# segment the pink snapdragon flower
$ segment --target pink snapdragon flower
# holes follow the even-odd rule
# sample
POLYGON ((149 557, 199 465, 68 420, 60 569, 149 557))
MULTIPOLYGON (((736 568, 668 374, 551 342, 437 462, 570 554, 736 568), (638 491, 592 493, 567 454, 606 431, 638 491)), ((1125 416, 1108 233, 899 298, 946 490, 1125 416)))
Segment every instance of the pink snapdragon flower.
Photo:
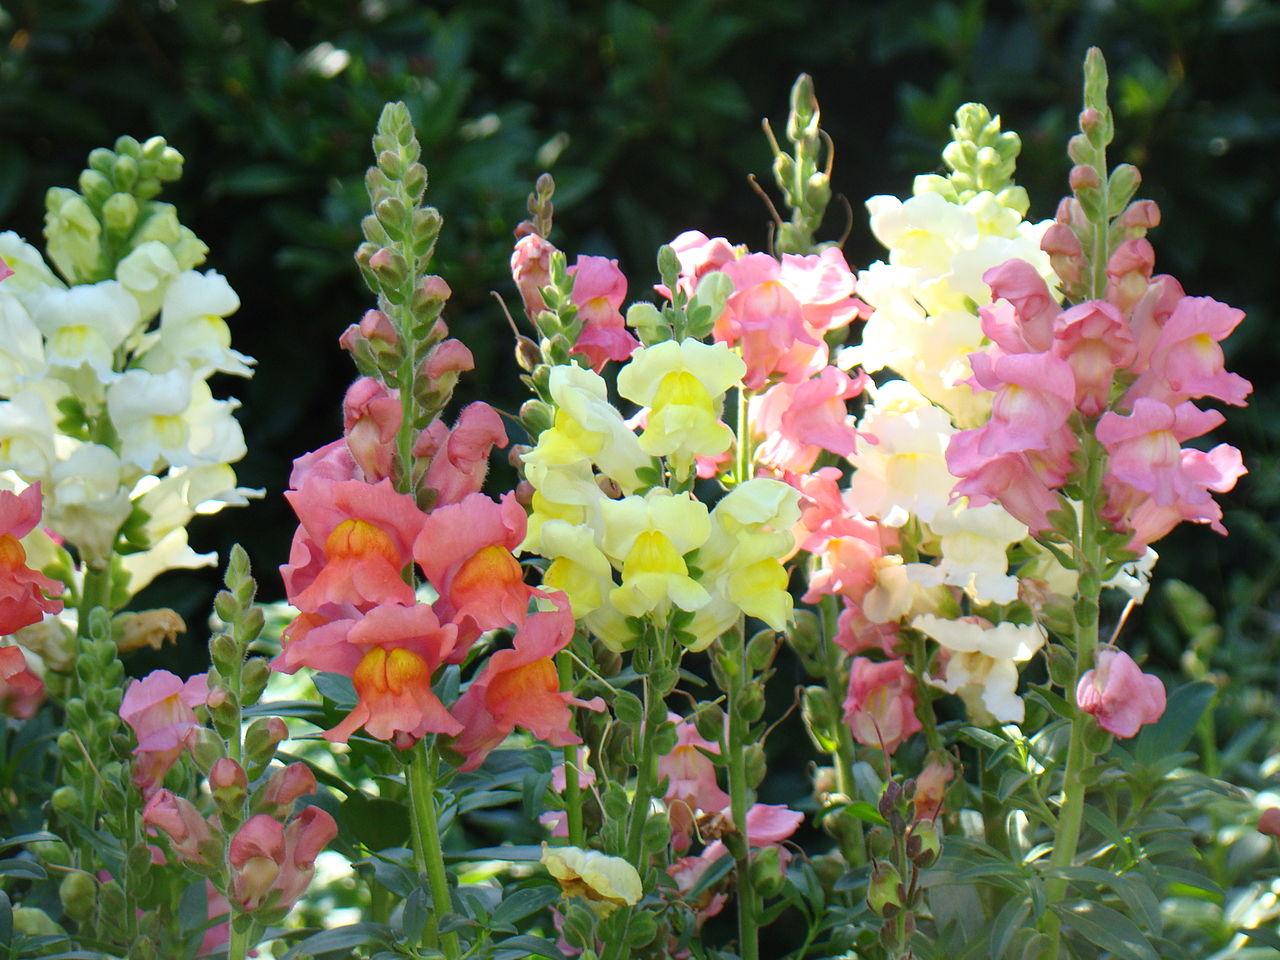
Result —
POLYGON ((995 391, 990 421, 975 431, 978 438, 978 453, 992 458, 1007 453, 1049 450, 1062 443, 1073 408, 1076 388, 1071 365, 1048 352, 996 355, 980 352, 970 356, 975 382, 984 389, 995 391))
POLYGON ((324 734, 332 742, 344 742, 362 726, 371 737, 394 741, 403 750, 428 733, 458 735, 462 728, 431 690, 434 672, 453 651, 458 631, 453 623, 440 624, 432 608, 425 605, 402 606, 386 603, 369 611, 347 630, 344 648, 350 650, 350 669, 341 671, 350 675, 358 698, 357 705, 338 725, 324 734))
POLYGON ((758 390, 772 375, 796 383, 826 367, 829 353, 823 335, 847 325, 869 309, 853 296, 856 281, 839 249, 831 248, 819 255, 801 256, 785 255, 781 262, 766 254, 750 254, 720 266, 736 288, 714 326, 715 340, 739 346, 748 368, 744 382, 749 389, 758 390))
POLYGON ((314 876, 316 856, 337 836, 337 824, 328 813, 316 806, 308 806, 285 826, 273 817, 263 814, 253 816, 237 830, 230 843, 228 857, 232 870, 232 895, 242 910, 251 911, 265 907, 282 912, 288 910, 305 892, 314 876))
POLYGON ((1039 271, 1024 259, 1013 259, 990 269, 983 274, 982 280, 991 290, 992 303, 979 309, 983 332, 1002 349, 1010 353, 1047 351, 1052 346, 1054 322, 1059 308, 1039 271))
POLYGON ((531 232, 519 238, 515 245, 510 262, 510 270, 521 296, 526 315, 533 320, 547 307, 540 291, 550 283, 550 265, 551 255, 556 252, 556 247, 536 233, 531 232))
POLYGON ((465 654, 465 647, 482 632, 524 622, 532 592, 523 579, 523 570, 512 552, 526 537, 527 514, 512 493, 505 494, 500 503, 476 492, 456 503, 435 509, 426 518, 412 550, 419 566, 439 596, 434 606, 441 620, 458 623, 461 645, 457 652, 459 658, 465 654))
POLYGON ((186 799, 175 795, 167 789, 160 789, 151 795, 143 809, 142 820, 146 826, 164 834, 176 856, 186 863, 205 866, 211 866, 221 854, 220 844, 214 839, 209 823, 192 803, 186 799))
POLYGON ((343 404, 344 424, 344 438, 353 459, 362 472, 364 479, 371 482, 386 478, 391 475, 395 451, 394 441, 403 419, 402 405, 397 391, 390 391, 384 384, 370 377, 361 377, 352 384, 345 395, 343 404))
POLYGON ((134 731, 137 742, 135 749, 134 781, 146 795, 162 783, 166 774, 183 752, 189 748, 200 725, 194 710, 208 701, 207 674, 198 674, 184 681, 166 670, 157 670, 130 684, 123 697, 119 711, 120 718, 134 731))
POLYGON ((301 522, 301 532, 295 540, 289 563, 282 571, 290 602, 301 610, 313 613, 326 604, 349 604, 363 608, 385 602, 412 604, 415 598, 412 589, 401 574, 411 559, 411 549, 425 518, 410 496, 396 492, 388 478, 375 483, 308 478, 301 489, 288 491, 285 495, 301 522))
POLYGON ((1097 416, 1108 407, 1113 382, 1117 371, 1127 368, 1136 356, 1136 345, 1125 319, 1115 307, 1104 301, 1090 301, 1062 312, 1054 322, 1053 354, 1067 361, 1073 374, 1075 387, 1075 407, 1088 418, 1097 416))
POLYGON ((46 689, 43 681, 31 668, 21 648, 14 646, 0 647, 0 714, 19 719, 28 719, 34 715, 46 699, 46 689))
POLYGON ((1175 407, 1184 400, 1210 397, 1235 406, 1244 406, 1253 386, 1243 377, 1225 370, 1224 357, 1220 343, 1230 335, 1244 318, 1244 312, 1207 297, 1183 297, 1177 304, 1160 330, 1151 352, 1149 367, 1130 389, 1127 399, 1131 402, 1140 397, 1152 397, 1175 407))
POLYGON ((1096 435, 1108 453, 1107 480, 1118 481, 1152 497, 1157 505, 1169 506, 1188 496, 1192 491, 1183 474, 1181 442, 1204 435, 1225 421, 1217 411, 1202 411, 1189 401, 1174 408, 1151 398, 1140 398, 1134 404, 1132 412, 1126 415, 1108 412, 1099 420, 1096 435))
POLYGON ((900 659, 876 663, 864 657, 856 657, 852 662, 848 693, 844 706, 844 717, 857 741, 865 745, 880 748, 890 755, 907 739, 922 728, 916 713, 916 682, 900 659))
POLYGON ((518 727, 529 731, 538 739, 553 746, 567 746, 583 742, 571 729, 572 706, 599 711, 605 708, 600 697, 585 702, 560 689, 554 656, 571 641, 575 624, 566 598, 556 594, 558 609, 531 614, 516 632, 512 648, 494 652, 453 708, 453 715, 463 728, 452 747, 465 757, 461 770, 477 769, 487 755, 518 727))
POLYGON ((570 352, 586 356, 593 370, 600 372, 608 361, 626 361, 639 345, 639 341, 627 330, 621 308, 626 297, 627 281, 615 260, 597 256, 579 256, 569 273, 574 279, 572 298, 583 326, 570 352))
POLYGON ((24 627, 40 621, 46 613, 58 613, 64 605, 57 597, 62 591, 62 584, 27 566, 27 553, 20 540, 34 529, 41 517, 42 505, 40 484, 33 484, 17 494, 7 490, 0 490, 0 634, 11 634, 24 627))
POLYGON ((763 394, 751 399, 750 427, 760 441, 755 453, 757 463, 776 473, 794 472, 802 473, 811 469, 823 450, 844 458, 852 454, 856 447, 855 421, 848 413, 847 401, 861 394, 866 382, 865 373, 853 378, 834 366, 826 366, 816 377, 796 383, 782 382, 773 385, 763 394))
POLYGON ((894 621, 883 623, 874 623, 869 620, 859 605, 846 599, 838 619, 836 632, 832 639, 840 648, 852 655, 878 649, 888 657, 893 658, 899 655, 897 649, 900 637, 898 623, 894 621))
POLYGON ((719 745, 701 737, 693 721, 673 715, 669 718, 676 722, 677 743, 673 750, 659 760, 659 779, 668 779, 668 787, 664 798, 672 828, 672 842, 674 850, 681 852, 688 848, 697 811, 715 812, 729 807, 730 799, 717 783, 715 762, 708 755, 720 755, 719 745))
MULTIPOLYGON (((737 251, 724 237, 710 238, 700 231, 690 230, 682 233, 671 241, 670 245, 675 252, 680 265, 679 287, 688 295, 692 296, 701 278, 707 274, 721 269, 727 264, 737 259, 737 251)), ((656 285, 655 290, 664 297, 670 299, 671 293, 664 285, 656 285)))
POLYGON ((1081 710, 1094 716, 1102 728, 1120 738, 1132 738, 1143 725, 1154 723, 1163 715, 1166 705, 1165 687, 1158 677, 1143 673, 1129 655, 1110 646, 1099 649, 1094 667, 1082 676, 1077 688, 1077 704, 1081 710))
POLYGON ((480 491, 488 471, 490 451, 494 448, 505 448, 509 439, 499 413, 487 404, 478 400, 462 409, 451 430, 440 420, 433 421, 419 436, 413 448, 414 457, 430 460, 425 479, 426 486, 436 491, 435 507, 458 503, 467 496, 480 491))

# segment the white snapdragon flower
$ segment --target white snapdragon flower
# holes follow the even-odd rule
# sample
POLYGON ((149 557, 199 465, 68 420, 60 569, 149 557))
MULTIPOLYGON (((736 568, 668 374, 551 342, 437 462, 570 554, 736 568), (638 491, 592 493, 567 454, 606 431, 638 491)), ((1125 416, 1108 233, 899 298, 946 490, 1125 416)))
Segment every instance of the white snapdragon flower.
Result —
POLYGON ((99 382, 107 383, 113 378, 116 351, 139 325, 141 317, 137 302, 118 281, 103 281, 95 284, 78 285, 65 290, 51 289, 36 304, 32 318, 46 338, 45 355, 49 365, 75 371, 87 366, 99 382))
POLYGON ((852 507, 864 516, 877 519, 886 526, 901 527, 914 515, 927 523, 947 507, 956 480, 947 469, 945 454, 950 437, 955 431, 946 412, 932 404, 907 382, 898 380, 889 382, 875 391, 875 400, 867 410, 858 428, 861 433, 875 439, 860 444, 850 459, 855 468, 849 487, 848 499, 852 507))
POLYGON ((237 399, 216 400, 206 382, 197 381, 192 384, 192 401, 185 414, 190 432, 187 458, 170 462, 175 466, 191 466, 201 464, 237 462, 246 455, 247 449, 242 429, 233 413, 241 406, 237 399))
POLYGON ((179 273, 179 265, 170 247, 156 239, 138 245, 117 264, 116 277, 130 294, 137 300, 142 319, 148 321, 155 317, 161 306, 171 282, 179 273))
POLYGON ((186 526, 195 516, 213 515, 227 507, 245 506, 253 499, 260 499, 264 494, 264 490, 239 487, 232 467, 225 462, 185 468, 172 468, 163 479, 149 474, 138 480, 131 494, 134 506, 147 515, 140 531, 147 543, 155 544, 175 529, 186 526))
POLYGON ((187 529, 179 528, 170 532, 149 550, 120 557, 120 565, 129 576, 127 588, 131 596, 136 594, 148 585, 160 574, 173 569, 198 569, 215 565, 218 557, 215 552, 197 553, 189 546, 187 529))
POLYGON ((159 331, 142 358, 143 368, 159 373, 184 364, 200 376, 216 371, 247 377, 252 375, 252 358, 230 348, 231 334, 225 319, 239 309, 240 299, 226 279, 215 271, 204 272, 186 271, 173 279, 164 294, 159 331))
POLYGON ((72 448, 51 469, 51 482, 44 488, 45 516, 48 525, 74 544, 83 558, 93 561, 105 561, 110 557, 120 528, 128 518, 132 510, 128 488, 121 485, 125 466, 118 455, 108 447, 59 437, 59 441, 72 448))
POLYGON ((978 193, 963 204, 953 203, 941 194, 925 191, 903 201, 889 196, 872 197, 867 203, 873 232, 888 250, 888 261, 873 263, 858 276, 859 295, 877 309, 864 326, 862 344, 841 352, 841 365, 860 364, 870 372, 890 367, 934 402, 945 408, 960 426, 978 425, 990 410, 990 398, 970 389, 965 382, 971 374, 968 356, 984 343, 976 308, 990 302, 990 291, 981 278, 988 269, 1011 259, 1023 259, 1034 265, 1054 290, 1057 284, 1047 256, 1038 246, 1049 221, 1032 225, 990 193, 978 193))
POLYGON ((0 285, 0 395, 11 396, 26 382, 41 377, 46 369, 43 338, 20 299, 8 291, 8 281, 0 285))
POLYGON ((242 430, 232 414, 239 404, 234 400, 215 401, 206 382, 192 380, 192 374, 184 369, 174 369, 161 374, 140 370, 126 371, 107 391, 108 412, 120 438, 122 458, 149 473, 160 461, 178 467, 234 462, 242 458, 246 451, 242 430))
POLYGON ((976 617, 949 619, 927 614, 913 618, 912 627, 939 643, 942 648, 943 676, 930 678, 932 684, 963 699, 972 719, 981 723, 993 719, 1000 722, 1021 722, 1025 714, 1025 703, 1017 694, 1018 664, 1030 660, 1043 646, 1048 638, 1039 624, 1023 625, 1004 622, 994 625, 976 617))
POLYGON ((57 459, 54 444, 54 414, 44 391, 28 388, 14 395, 10 400, 0 401, 0 469, 14 469, 27 482, 48 478, 57 459))
POLYGON ((924 563, 907 563, 900 555, 889 554, 874 561, 875 584, 867 593, 862 603, 862 612, 869 622, 879 624, 894 623, 919 616, 936 614, 950 599, 950 594, 942 584, 937 567, 924 563))
POLYGON ((995 503, 973 508, 964 503, 956 503, 935 515, 929 526, 939 538, 941 558, 938 567, 944 583, 960 587, 978 603, 1012 603, 1018 596, 1018 578, 1008 573, 1008 548, 1028 537, 1028 528, 995 503))
POLYGON ((13 231, 0 232, 0 256, 13 272, 0 286, 3 291, 16 297, 30 313, 35 304, 49 289, 63 289, 64 285, 47 265, 38 250, 13 231))

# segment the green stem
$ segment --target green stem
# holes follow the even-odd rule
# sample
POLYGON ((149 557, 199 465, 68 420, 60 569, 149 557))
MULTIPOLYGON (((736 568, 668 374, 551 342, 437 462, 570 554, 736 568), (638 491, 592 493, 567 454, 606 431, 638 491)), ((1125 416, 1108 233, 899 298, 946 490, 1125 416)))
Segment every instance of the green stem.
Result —
MULTIPOLYGON (((834 641, 838 623, 837 601, 834 595, 824 596, 820 605, 822 624, 824 679, 834 703, 839 704, 844 700, 847 683, 841 663, 840 651, 834 641)), ((835 724, 836 749, 831 756, 835 771, 837 792, 845 797, 853 799, 856 789, 852 774, 856 750, 850 729, 841 716, 835 724)), ((855 818, 849 818, 856 832, 845 851, 853 866, 860 866, 866 862, 866 855, 862 821, 855 818)))
POLYGON ((753 455, 749 426, 749 405, 750 393, 744 386, 737 389, 737 408, 735 480, 737 484, 745 483, 751 476, 751 466, 753 455))
MULTIPOLYGON (((1074 629, 1076 664, 1076 684, 1092 668, 1098 643, 1098 624, 1105 557, 1100 555, 1096 509, 1100 497, 1103 456, 1086 437, 1085 452, 1088 462, 1076 555, 1079 559, 1079 580, 1074 629)), ((1051 867, 1061 869, 1072 865, 1077 853, 1088 787, 1083 776, 1094 759, 1086 738, 1092 718, 1074 705, 1062 791, 1063 795, 1050 861, 1051 867)), ((1045 956, 1051 960, 1059 957, 1061 937, 1060 922, 1052 908, 1064 898, 1068 886, 1065 877, 1053 876, 1046 883, 1047 908, 1043 916, 1043 924, 1050 941, 1045 956)), ((1073 691, 1067 691, 1069 703, 1074 701, 1073 691)))
POLYGON ((643 835, 652 800, 655 761, 653 745, 654 732, 656 728, 652 684, 647 676, 643 680, 644 700, 644 725, 637 760, 637 781, 628 820, 626 851, 628 861, 643 875, 645 865, 641 862, 643 854, 643 835))
POLYGON ((236 925, 233 921, 230 926, 227 956, 228 960, 246 960, 250 946, 250 936, 251 932, 247 926, 242 930, 236 930, 236 925))
POLYGON ((728 694, 729 723, 728 744, 728 778, 733 823, 739 834, 739 852, 735 854, 739 925, 739 954, 743 960, 759 960, 757 904, 751 873, 750 843, 748 834, 747 813, 752 799, 746 764, 746 756, 750 743, 749 723, 744 719, 740 705, 742 695, 750 680, 749 666, 746 660, 745 618, 739 621, 734 653, 740 658, 740 665, 728 694))
POLYGON ((441 948, 447 960, 457 960, 461 955, 457 933, 438 934, 438 916, 452 911, 452 903, 438 827, 438 817, 435 800, 435 756, 427 741, 423 740, 416 745, 408 771, 408 783, 413 812, 415 852, 418 868, 428 879, 433 906, 424 936, 428 946, 441 948))
POLYGON ((916 678, 918 699, 916 713, 922 725, 928 747, 931 753, 941 753, 944 748, 937 726, 933 705, 933 687, 927 682, 928 659, 925 637, 918 631, 910 631, 912 638, 912 647, 911 668, 916 678))
MULTIPOLYGON (((576 746, 564 747, 562 755, 564 767, 565 784, 564 797, 569 844, 582 848, 585 844, 583 823, 582 802, 578 765, 580 748, 576 746)), ((575 684, 574 665, 569 650, 559 652, 556 657, 560 690, 572 690, 575 684)))

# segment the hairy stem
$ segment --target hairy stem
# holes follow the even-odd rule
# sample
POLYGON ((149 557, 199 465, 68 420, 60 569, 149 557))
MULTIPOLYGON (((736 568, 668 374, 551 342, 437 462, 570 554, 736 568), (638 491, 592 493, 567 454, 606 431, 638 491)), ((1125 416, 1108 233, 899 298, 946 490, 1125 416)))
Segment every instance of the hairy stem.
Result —
POLYGON ((747 814, 752 798, 745 758, 750 744, 750 725, 742 715, 741 700, 750 678, 745 639, 745 619, 740 619, 733 652, 739 659, 739 668, 728 696, 729 721, 728 742, 728 780, 733 823, 740 836, 740 847, 735 856, 739 923, 739 954, 743 960, 759 960, 757 904, 751 872, 750 843, 748 833, 747 814))
POLYGON ((432 899, 432 907, 424 937, 428 946, 440 948, 447 960, 458 960, 461 954, 457 933, 438 934, 438 916, 452 911, 449 883, 444 863, 435 798, 436 787, 435 776, 436 756, 427 741, 423 740, 416 745, 408 771, 408 780, 414 825, 415 854, 419 870, 425 874, 428 880, 432 899))
MULTIPOLYGON (((1105 565, 1098 542, 1099 523, 1096 513, 1101 487, 1102 457, 1095 444, 1086 440, 1085 451, 1088 461, 1077 547, 1079 582, 1074 629, 1077 683, 1092 666, 1098 644, 1098 626, 1103 573, 1105 565)), ((1092 718, 1074 705, 1062 791, 1062 799, 1050 862, 1053 868, 1071 867, 1077 853, 1087 791, 1083 776, 1094 759, 1086 738, 1092 718)), ((1061 932, 1057 916, 1051 908, 1064 898, 1067 886, 1066 878, 1054 876, 1046 884, 1046 898, 1049 908, 1043 915, 1044 928, 1051 941, 1045 955, 1050 960, 1056 960, 1060 952, 1061 932)), ((1074 703, 1074 691, 1068 690, 1068 703, 1074 703)))
MULTIPOLYGON (((580 749, 576 746, 566 746, 562 752, 565 781, 564 799, 569 843, 574 846, 583 847, 585 843, 583 824, 582 801, 578 766, 580 749)), ((560 688, 564 690, 572 690, 575 682, 573 660, 568 650, 559 652, 556 658, 560 688)))

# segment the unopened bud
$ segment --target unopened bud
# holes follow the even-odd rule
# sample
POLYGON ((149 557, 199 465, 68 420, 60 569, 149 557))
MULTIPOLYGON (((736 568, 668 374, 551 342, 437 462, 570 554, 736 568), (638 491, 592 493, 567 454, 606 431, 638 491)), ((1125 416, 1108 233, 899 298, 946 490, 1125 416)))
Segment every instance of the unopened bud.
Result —
POLYGON ((51 803, 55 811, 61 814, 71 813, 78 809, 80 802, 80 797, 78 791, 70 785, 58 787, 51 796, 51 803))
POLYGON ((64 910, 72 919, 83 921, 93 914, 97 892, 97 884, 89 874, 83 871, 76 871, 66 875, 59 887, 59 897, 64 910))
POLYGON ((719 743, 725 734, 725 715, 717 705, 710 703, 705 703, 699 707, 694 717, 695 725, 700 736, 713 743, 719 743))
POLYGON ((527 510, 532 509, 533 505, 533 498, 536 492, 532 484, 525 480, 521 480, 517 485, 514 491, 516 501, 527 510))
POLYGON ((1078 192, 1082 190, 1098 188, 1101 184, 1097 170, 1093 166, 1078 164, 1071 168, 1069 176, 1069 183, 1072 190, 1078 192))
POLYGON ((421 280, 420 288, 422 295, 429 301, 442 303, 448 300, 452 294, 451 286, 441 277, 437 275, 428 275, 421 280))
POLYGON ((269 717, 256 719, 245 732, 245 753, 254 763, 263 763, 269 761, 274 754, 277 745, 288 737, 288 730, 283 720, 277 717, 269 717))
POLYGON ((751 879, 756 890, 761 896, 771 897, 780 893, 783 887, 785 876, 781 863, 780 853, 777 846, 770 845, 760 848, 754 855, 751 865, 751 879))
POLYGON ((284 808, 291 807, 297 799, 314 794, 317 788, 317 782, 314 774, 305 763, 295 762, 273 773, 266 787, 263 797, 264 803, 270 806, 284 808))
POLYGON ((1260 833, 1276 838, 1280 838, 1280 808, 1273 807, 1265 810, 1259 817, 1257 827, 1260 833))
POLYGON ((247 795, 248 781, 243 767, 233 759, 224 757, 214 763, 209 773, 209 785, 215 801, 221 809, 239 809, 247 795))
POLYGON ((524 403, 520 410, 520 419, 522 424, 531 437, 536 438, 553 424, 553 415, 551 407, 543 401, 537 400, 529 400, 524 403))

